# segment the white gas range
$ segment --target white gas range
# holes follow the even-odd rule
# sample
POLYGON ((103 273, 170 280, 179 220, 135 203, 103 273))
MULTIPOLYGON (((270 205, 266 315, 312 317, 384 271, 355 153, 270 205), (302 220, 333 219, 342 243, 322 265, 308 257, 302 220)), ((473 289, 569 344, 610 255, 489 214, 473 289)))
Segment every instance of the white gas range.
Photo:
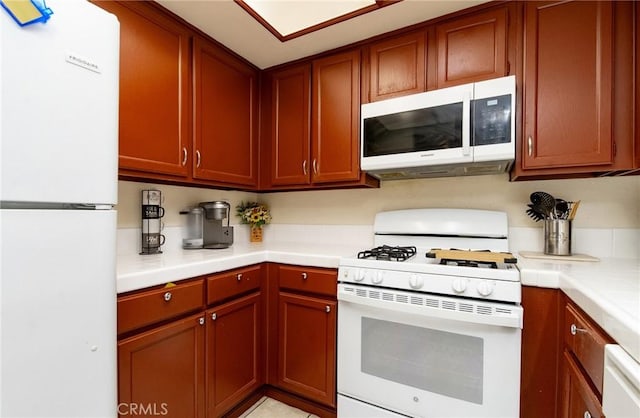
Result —
POLYGON ((520 344, 523 312, 521 305, 521 284, 514 258, 508 252, 508 221, 504 212, 462 209, 417 209, 378 213, 374 224, 375 248, 362 251, 356 256, 340 259, 338 282, 338 417, 412 416, 421 417, 514 417, 519 416, 520 344))

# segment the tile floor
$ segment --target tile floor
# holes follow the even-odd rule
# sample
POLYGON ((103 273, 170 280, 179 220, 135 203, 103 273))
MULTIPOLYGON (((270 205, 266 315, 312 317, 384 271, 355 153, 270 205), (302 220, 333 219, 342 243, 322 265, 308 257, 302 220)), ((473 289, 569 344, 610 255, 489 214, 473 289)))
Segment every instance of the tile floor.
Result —
POLYGON ((317 416, 290 406, 271 398, 263 397, 244 413, 240 418, 318 418, 317 416))

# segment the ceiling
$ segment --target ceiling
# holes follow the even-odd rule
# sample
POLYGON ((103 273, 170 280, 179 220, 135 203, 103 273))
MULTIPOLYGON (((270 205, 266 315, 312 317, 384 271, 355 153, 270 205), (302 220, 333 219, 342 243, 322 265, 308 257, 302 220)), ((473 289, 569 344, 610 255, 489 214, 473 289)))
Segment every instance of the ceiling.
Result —
MULTIPOLYGON (((176 14, 252 63, 262 69, 309 56, 369 38, 377 35, 421 22, 482 3, 488 0, 404 0, 397 3, 311 33, 283 42, 278 39, 232 0, 155 0, 159 4, 176 14)), ((308 0, 284 0, 289 1, 303 2, 308 0)), ((328 1, 351 1, 349 0, 324 0, 328 1)))

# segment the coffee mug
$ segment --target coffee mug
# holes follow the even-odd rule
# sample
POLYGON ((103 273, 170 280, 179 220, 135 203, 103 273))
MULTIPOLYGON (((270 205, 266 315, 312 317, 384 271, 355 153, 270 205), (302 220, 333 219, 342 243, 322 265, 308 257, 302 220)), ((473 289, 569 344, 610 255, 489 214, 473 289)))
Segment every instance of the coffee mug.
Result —
POLYGON ((142 218, 145 219, 155 219, 162 218, 164 215, 164 208, 158 205, 142 205, 142 218))
POLYGON ((142 233, 142 248, 157 248, 165 244, 165 235, 158 233, 142 233))

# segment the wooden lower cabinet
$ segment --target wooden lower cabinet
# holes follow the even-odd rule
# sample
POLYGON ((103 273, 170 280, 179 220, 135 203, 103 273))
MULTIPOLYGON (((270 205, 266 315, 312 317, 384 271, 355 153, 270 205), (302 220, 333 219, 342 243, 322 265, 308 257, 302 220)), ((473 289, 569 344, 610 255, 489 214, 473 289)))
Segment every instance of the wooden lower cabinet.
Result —
POLYGON ((277 385, 283 389, 332 407, 336 405, 336 317, 337 301, 285 292, 280 292, 278 300, 279 329, 278 334, 278 378, 277 385))
POLYGON ((256 293, 236 299, 207 311, 206 343, 207 395, 207 418, 219 417, 262 386, 264 382, 263 375, 261 317, 261 292, 256 293))
POLYGON ((560 290, 526 286, 522 286, 522 306, 524 310, 524 322, 522 334, 521 383, 520 418, 527 418, 554 417, 557 409, 558 378, 560 361, 558 353, 561 345, 561 335, 560 324, 562 301, 560 290))
POLYGON ((580 367, 570 352, 566 351, 563 354, 562 372, 563 380, 562 384, 560 418, 605 418, 602 410, 601 399, 591 387, 589 382, 580 369, 580 367))
POLYGON ((187 417, 204 418, 205 398, 204 394, 205 382, 205 366, 204 345, 205 330, 203 313, 187 317, 123 340, 118 343, 118 385, 119 397, 118 412, 120 417, 135 415, 146 416, 160 415, 172 417, 187 417))

